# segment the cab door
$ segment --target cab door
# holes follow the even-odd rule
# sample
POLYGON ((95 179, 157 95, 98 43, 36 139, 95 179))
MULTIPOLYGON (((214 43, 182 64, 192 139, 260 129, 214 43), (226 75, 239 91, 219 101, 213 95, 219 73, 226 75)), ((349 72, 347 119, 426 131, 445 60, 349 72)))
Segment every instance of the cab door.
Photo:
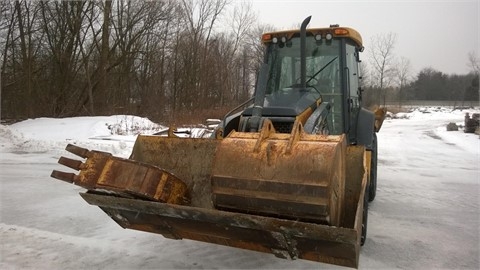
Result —
POLYGON ((359 71, 358 64, 359 62, 358 51, 354 45, 347 42, 346 45, 346 66, 345 70, 347 79, 347 110, 349 121, 348 133, 349 135, 349 143, 356 143, 357 125, 357 121, 360 108, 359 93, 359 71))

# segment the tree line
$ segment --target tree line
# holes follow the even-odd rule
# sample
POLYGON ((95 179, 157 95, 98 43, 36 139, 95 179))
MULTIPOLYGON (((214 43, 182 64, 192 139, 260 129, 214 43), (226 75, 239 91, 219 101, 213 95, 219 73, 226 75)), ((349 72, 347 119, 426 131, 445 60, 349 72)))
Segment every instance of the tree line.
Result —
MULTIPOLYGON (((227 0, 193 0, 133 1, 121 0, 91 1, 18 1, 0 1, 1 94, 1 119, 23 119, 37 117, 64 117, 85 115, 136 114, 163 123, 199 121, 198 117, 221 117, 226 111, 249 98, 252 94, 259 64, 263 58, 263 50, 260 39, 262 33, 275 27, 258 23, 249 2, 231 2, 227 0)), ((449 75, 430 69, 422 70, 415 79, 411 74, 409 59, 394 57, 396 34, 389 33, 375 36, 367 50, 368 63, 362 64, 363 76, 364 101, 369 106, 385 103, 385 99, 446 99, 451 98, 478 99, 478 63, 476 59, 477 71, 467 75, 449 75)))
POLYGON ((399 106, 410 101, 453 101, 455 105, 461 107, 470 104, 479 105, 479 72, 472 72, 463 75, 451 74, 447 74, 429 67, 423 69, 416 74, 406 80, 404 84, 394 84, 381 88, 375 85, 367 85, 364 89, 366 105, 371 107, 386 104, 398 104, 399 106))
POLYGON ((462 106, 467 102, 472 105, 472 101, 478 105, 479 99, 479 84, 480 62, 475 52, 469 52, 467 66, 469 66, 470 72, 462 75, 452 74, 446 74, 429 67, 424 68, 416 74, 412 74, 412 70, 410 60, 405 57, 395 55, 395 47, 398 36, 394 33, 391 32, 374 35, 371 39, 367 55, 369 61, 366 65, 362 63, 363 77, 364 97, 366 105, 372 107, 382 105, 386 103, 396 103, 401 106, 403 102, 415 100, 444 101, 454 101, 458 106, 462 106))
POLYGON ((193 114, 203 110, 216 110, 233 106, 248 98, 258 61, 262 57, 259 39, 260 26, 254 25, 255 17, 251 12, 250 4, 246 2, 229 9, 227 0, 204 0, 126 1, 122 0, 92 1, 33 1, 21 0, 1 2, 0 40, 3 51, 1 64, 2 118, 18 119, 41 116, 62 117, 81 115, 97 115, 117 113, 147 115, 160 121, 183 114, 193 114), (220 19, 228 15, 228 23, 220 19))

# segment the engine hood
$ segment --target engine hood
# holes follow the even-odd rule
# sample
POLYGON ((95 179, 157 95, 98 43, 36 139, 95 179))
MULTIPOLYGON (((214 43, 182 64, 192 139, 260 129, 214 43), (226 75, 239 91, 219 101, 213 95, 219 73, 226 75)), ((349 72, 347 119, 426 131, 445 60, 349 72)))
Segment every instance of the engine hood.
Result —
MULTIPOLYGON (((311 106, 316 104, 316 100, 321 96, 313 89, 302 90, 295 88, 286 88, 281 91, 274 92, 265 96, 264 105, 262 112, 262 116, 285 116, 294 117, 298 115, 311 106)), ((249 107, 241 114, 244 116, 251 116, 252 114, 253 107, 249 107)))

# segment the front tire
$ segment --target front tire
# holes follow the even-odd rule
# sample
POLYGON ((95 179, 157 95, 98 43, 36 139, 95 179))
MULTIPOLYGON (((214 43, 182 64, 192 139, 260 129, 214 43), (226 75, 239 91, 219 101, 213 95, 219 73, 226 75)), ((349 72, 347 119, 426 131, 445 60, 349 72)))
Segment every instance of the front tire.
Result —
POLYGON ((377 183, 377 158, 378 154, 377 151, 378 149, 376 132, 373 135, 373 140, 371 154, 371 158, 370 179, 370 186, 368 194, 368 201, 371 202, 375 199, 376 195, 377 183))

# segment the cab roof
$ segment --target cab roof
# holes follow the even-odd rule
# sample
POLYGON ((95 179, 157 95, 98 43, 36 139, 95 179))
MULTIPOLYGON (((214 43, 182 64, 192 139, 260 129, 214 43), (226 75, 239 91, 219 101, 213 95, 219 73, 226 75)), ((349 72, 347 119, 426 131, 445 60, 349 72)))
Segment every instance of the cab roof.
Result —
MULTIPOLYGON (((356 43, 359 48, 363 48, 362 38, 358 31, 352 28, 346 27, 342 27, 332 26, 334 27, 322 28, 312 28, 306 29, 307 36, 315 36, 320 35, 322 39, 326 39, 329 33, 332 37, 338 37, 349 38, 356 43)), ((285 36, 287 40, 291 39, 292 37, 301 34, 299 29, 294 30, 290 30, 270 32, 264 33, 262 36, 262 40, 263 44, 267 44, 271 42, 275 38, 280 39, 285 36)))

